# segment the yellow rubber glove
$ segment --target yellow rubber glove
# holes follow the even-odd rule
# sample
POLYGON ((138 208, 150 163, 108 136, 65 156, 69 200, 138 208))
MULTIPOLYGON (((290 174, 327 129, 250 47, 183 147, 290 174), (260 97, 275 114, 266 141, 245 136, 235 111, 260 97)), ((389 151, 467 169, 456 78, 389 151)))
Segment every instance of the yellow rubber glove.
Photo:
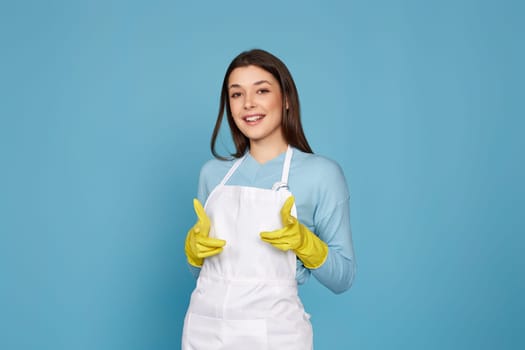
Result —
POLYGON ((304 266, 310 269, 314 269, 320 267, 325 261, 328 255, 328 245, 291 215, 291 210, 294 204, 294 197, 290 196, 284 204, 281 210, 281 217, 284 228, 269 232, 261 232, 260 235, 262 240, 271 244, 282 251, 293 250, 299 259, 303 262, 304 266))
POLYGON ((196 198, 193 201, 195 212, 198 218, 197 222, 188 232, 185 243, 185 251, 189 264, 190 264, 196 267, 202 267, 204 258, 218 254, 222 251, 226 241, 208 237, 211 225, 210 221, 201 203, 196 198))

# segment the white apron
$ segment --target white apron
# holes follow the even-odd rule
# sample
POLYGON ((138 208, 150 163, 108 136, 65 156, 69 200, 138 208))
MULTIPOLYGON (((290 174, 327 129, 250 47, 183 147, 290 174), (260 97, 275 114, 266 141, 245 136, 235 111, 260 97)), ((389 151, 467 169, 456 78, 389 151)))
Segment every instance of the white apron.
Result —
MULTIPOLYGON (((296 255, 291 251, 283 252, 260 239, 260 232, 282 228, 280 211, 285 201, 291 194, 286 187, 292 154, 292 148, 288 147, 283 167, 281 182, 276 183, 273 189, 225 185, 245 157, 238 160, 210 195, 205 205, 205 210, 211 221, 210 237, 227 240, 222 253, 205 259, 185 318, 182 340, 182 350, 226 349, 231 350, 310 350, 314 347, 311 323, 298 296, 296 278, 296 255)), ((296 215, 295 205, 291 214, 296 215)))

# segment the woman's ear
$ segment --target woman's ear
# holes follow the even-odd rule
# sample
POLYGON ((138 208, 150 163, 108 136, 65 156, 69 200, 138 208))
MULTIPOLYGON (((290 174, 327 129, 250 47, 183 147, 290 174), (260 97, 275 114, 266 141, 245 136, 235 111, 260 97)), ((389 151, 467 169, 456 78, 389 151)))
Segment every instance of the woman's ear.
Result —
POLYGON ((288 99, 286 96, 285 101, 285 105, 287 111, 289 108, 288 99))

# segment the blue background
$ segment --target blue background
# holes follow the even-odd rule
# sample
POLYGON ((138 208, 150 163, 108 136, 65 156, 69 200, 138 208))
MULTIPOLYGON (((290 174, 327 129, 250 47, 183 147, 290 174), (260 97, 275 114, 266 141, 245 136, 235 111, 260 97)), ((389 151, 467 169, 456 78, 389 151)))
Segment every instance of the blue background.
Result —
MULTIPOLYGON (((200 166, 210 157, 209 140, 218 108, 220 86, 227 65, 240 51, 256 47, 267 49, 283 59, 293 74, 300 92, 305 132, 315 152, 337 160, 345 171, 351 191, 352 221, 359 273, 350 292, 336 296, 312 280, 300 290, 306 308, 312 315, 317 349, 512 349, 525 348, 524 201, 525 164, 523 155, 524 7, 520 1, 373 1, 215 1, 32 1, 2 2, 0 6, 0 349, 179 349, 184 314, 195 282, 186 268, 183 247, 186 230, 195 222, 191 199, 195 196, 200 166)), ((222 150, 230 147, 227 131, 221 136, 222 150)))

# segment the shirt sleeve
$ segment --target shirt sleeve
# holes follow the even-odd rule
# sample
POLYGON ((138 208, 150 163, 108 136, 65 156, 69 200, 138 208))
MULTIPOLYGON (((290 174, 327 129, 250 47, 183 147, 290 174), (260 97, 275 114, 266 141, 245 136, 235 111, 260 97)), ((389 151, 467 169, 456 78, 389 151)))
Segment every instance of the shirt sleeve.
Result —
POLYGON ((209 188, 210 184, 208 182, 206 178, 206 169, 210 167, 209 166, 207 162, 201 169, 199 176, 198 188, 197 191, 197 198, 201 203, 204 206, 209 195, 211 190, 209 188))
POLYGON ((354 279, 356 268, 352 238, 352 234, 350 220, 350 197, 345 177, 340 167, 336 165, 329 171, 323 175, 325 181, 321 181, 318 204, 314 216, 314 232, 327 244, 329 249, 327 258, 323 264, 319 268, 310 270, 313 276, 321 283, 332 291, 337 294, 344 292, 350 288, 354 279))
MULTIPOLYGON (((206 173, 207 163, 201 169, 199 177, 197 192, 197 198, 201 203, 203 207, 208 197, 210 192, 209 185, 206 180, 206 173)), ((199 276, 201 268, 200 267, 196 267, 188 263, 186 263, 191 273, 196 280, 199 276)))
MULTIPOLYGON (((222 162, 215 159, 212 159, 204 164, 200 171, 199 178, 197 193, 197 198, 201 203, 204 206, 212 190, 217 186, 224 175, 229 168, 229 166, 226 162, 222 162)), ((195 278, 198 278, 201 268, 193 266, 188 263, 189 270, 195 278)))

